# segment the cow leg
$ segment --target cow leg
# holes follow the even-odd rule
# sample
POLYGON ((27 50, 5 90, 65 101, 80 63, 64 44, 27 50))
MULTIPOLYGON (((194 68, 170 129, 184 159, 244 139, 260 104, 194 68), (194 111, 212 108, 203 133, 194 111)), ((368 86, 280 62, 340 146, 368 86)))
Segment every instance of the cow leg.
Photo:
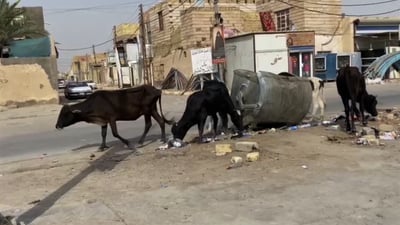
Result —
POLYGON ((103 151, 109 148, 110 147, 106 145, 106 141, 107 129, 107 124, 102 126, 101 125, 101 130, 102 142, 100 148, 99 146, 99 151, 103 151))
POLYGON ((218 119, 218 118, 217 114, 213 114, 212 116, 213 122, 213 129, 214 133, 213 135, 213 139, 215 139, 217 135, 218 119))
POLYGON ((320 120, 324 120, 325 102, 324 104, 324 102, 322 98, 323 97, 319 97, 318 102, 320 110, 320 120))
POLYGON ((240 115, 235 111, 233 111, 229 113, 231 120, 238 130, 238 134, 231 137, 232 138, 238 138, 243 136, 243 129, 244 131, 241 115, 240 115))
POLYGON ((222 131, 226 134, 228 130, 228 117, 226 113, 222 113, 218 114, 220 115, 222 123, 222 131))
POLYGON ((143 145, 145 137, 147 134, 152 125, 151 118, 151 116, 146 114, 144 115, 145 119, 145 128, 143 133, 138 143, 141 145, 143 145))
POLYGON ((341 97, 343 105, 344 105, 345 111, 345 118, 346 126, 346 130, 348 133, 351 129, 350 127, 349 114, 349 104, 348 99, 347 99, 343 97, 341 97))
POLYGON ((366 126, 367 125, 367 121, 365 120, 364 111, 364 97, 361 97, 360 104, 359 102, 360 107, 361 121, 363 126, 366 126))
POLYGON ((112 132, 113 136, 117 138, 126 145, 127 145, 129 149, 133 149, 134 151, 135 147, 131 145, 129 141, 120 136, 117 129, 116 121, 110 121, 110 125, 112 132))
POLYGON ((199 117, 198 123, 199 139, 199 143, 203 143, 203 137, 204 127, 207 117, 207 112, 205 111, 201 111, 199 117))
POLYGON ((165 122, 163 118, 159 115, 157 111, 154 110, 152 113, 152 117, 156 120, 159 125, 161 129, 161 141, 165 143, 166 141, 165 126, 165 122))
POLYGON ((351 101, 350 115, 351 119, 350 117, 351 121, 351 132, 354 133, 356 132, 356 128, 354 122, 354 118, 355 112, 354 108, 356 108, 356 100, 352 98, 351 101))

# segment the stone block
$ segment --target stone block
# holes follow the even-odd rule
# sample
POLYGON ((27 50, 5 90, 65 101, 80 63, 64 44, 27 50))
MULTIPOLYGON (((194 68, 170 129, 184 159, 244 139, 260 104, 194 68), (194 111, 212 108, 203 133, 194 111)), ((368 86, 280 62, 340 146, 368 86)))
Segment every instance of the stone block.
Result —
POLYGON ((235 145, 235 150, 238 151, 246 152, 250 152, 254 150, 258 150, 259 148, 259 146, 257 142, 236 142, 235 145))
POLYGON ((230 144, 216 144, 215 147, 215 151, 217 156, 222 156, 227 154, 228 153, 232 152, 232 148, 230 144))

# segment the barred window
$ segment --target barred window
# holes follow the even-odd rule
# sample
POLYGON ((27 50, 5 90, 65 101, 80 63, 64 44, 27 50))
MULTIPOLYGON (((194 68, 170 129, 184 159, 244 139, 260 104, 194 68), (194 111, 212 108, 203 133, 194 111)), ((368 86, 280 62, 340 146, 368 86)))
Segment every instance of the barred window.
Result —
POLYGON ((290 29, 290 13, 289 9, 285 9, 285 10, 278 11, 276 12, 277 24, 277 30, 280 31, 289 31, 290 29))

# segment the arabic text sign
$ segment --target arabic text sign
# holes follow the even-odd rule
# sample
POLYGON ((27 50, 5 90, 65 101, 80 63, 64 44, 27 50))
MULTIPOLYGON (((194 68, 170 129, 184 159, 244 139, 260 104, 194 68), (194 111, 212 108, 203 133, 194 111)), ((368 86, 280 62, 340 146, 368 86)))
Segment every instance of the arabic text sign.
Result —
POLYGON ((204 48, 191 50, 192 68, 194 76, 195 75, 199 74, 212 73, 216 71, 214 66, 212 62, 212 54, 210 46, 209 48, 204 48))

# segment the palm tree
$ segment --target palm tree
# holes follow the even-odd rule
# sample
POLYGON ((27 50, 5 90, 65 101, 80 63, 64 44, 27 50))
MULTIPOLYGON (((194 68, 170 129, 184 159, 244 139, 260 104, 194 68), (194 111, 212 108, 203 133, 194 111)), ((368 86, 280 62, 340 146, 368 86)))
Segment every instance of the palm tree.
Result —
POLYGON ((8 45, 12 41, 17 39, 26 38, 31 38, 43 36, 48 34, 47 32, 37 28, 38 27, 33 20, 30 19, 25 13, 25 9, 17 7, 20 1, 21 0, 17 0, 15 3, 11 4, 6 0, 0 0, 0 52, 3 47, 8 45))

